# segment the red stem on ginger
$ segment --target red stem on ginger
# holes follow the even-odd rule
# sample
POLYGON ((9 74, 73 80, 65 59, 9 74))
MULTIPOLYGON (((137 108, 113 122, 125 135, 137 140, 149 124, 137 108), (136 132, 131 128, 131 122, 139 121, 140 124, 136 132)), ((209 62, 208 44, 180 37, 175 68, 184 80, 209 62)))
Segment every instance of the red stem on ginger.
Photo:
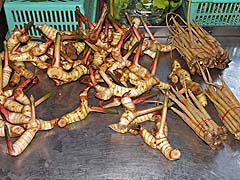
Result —
POLYGON ((142 43, 143 39, 141 39, 141 40, 136 42, 131 48, 123 57, 124 60, 127 60, 133 53, 136 48, 142 43))
POLYGON ((7 125, 4 126, 5 140, 7 145, 8 153, 10 154, 14 154, 15 152, 13 147, 13 143, 12 142, 9 134, 9 130, 7 126, 7 125))
POLYGON ((110 88, 113 84, 113 83, 106 73, 100 68, 102 67, 99 67, 99 72, 102 77, 106 83, 106 85, 107 83, 110 88))
POLYGON ((109 27, 109 23, 107 19, 105 19, 104 33, 108 39, 109 27))
POLYGON ((24 26, 21 30, 20 29, 21 33, 25 34, 23 33, 27 33, 28 30, 33 26, 34 22, 32 21, 26 24, 24 24, 24 26))
POLYGON ((2 116, 3 120, 7 122, 9 118, 9 113, 10 113, 1 103, 0 106, 0 113, 2 116))
POLYGON ((160 52, 161 51, 157 50, 155 57, 151 65, 150 71, 151 69, 151 75, 155 76, 154 75, 156 74, 158 62, 159 57, 160 53, 160 52))
POLYGON ((76 6, 76 12, 78 25, 78 29, 82 30, 83 29, 82 24, 82 18, 81 18, 79 14, 78 16, 78 12, 80 12, 80 10, 79 6, 76 6))
POLYGON ((27 79, 22 83, 19 85, 15 91, 18 90, 22 91, 22 90, 28 86, 31 82, 38 81, 38 77, 34 76, 34 77, 27 79))
POLYGON ((125 40, 129 35, 130 33, 130 31, 126 31, 121 37, 118 43, 117 48, 120 49, 122 48, 120 47, 122 47, 125 40))
POLYGON ((110 108, 106 108, 94 106, 90 106, 89 108, 91 112, 96 112, 105 113, 114 114, 118 114, 118 111, 116 109, 110 108))
POLYGON ((151 40, 156 40, 154 36, 150 30, 143 17, 141 16, 140 18, 143 24, 145 29, 149 36, 151 40))
POLYGON ((7 42, 5 41, 4 41, 4 68, 9 68, 9 63, 8 65, 9 61, 9 57, 8 52, 7 42))
POLYGON ((125 32, 124 31, 120 26, 114 19, 113 16, 112 17, 109 13, 108 18, 108 19, 114 28, 116 32, 121 33, 125 32))
POLYGON ((142 49, 142 43, 140 43, 138 47, 135 55, 134 56, 133 60, 133 64, 138 65, 139 63, 139 61, 142 49))
POLYGON ((84 65, 88 65, 89 64, 88 60, 91 53, 91 48, 89 48, 83 56, 82 59, 82 64, 84 65))
POLYGON ((79 6, 76 6, 76 15, 81 18, 81 19, 84 23, 86 27, 86 29, 92 29, 95 27, 93 25, 89 20, 87 16, 85 16, 82 14, 79 6))
POLYGON ((90 66, 89 69, 90 78, 94 87, 95 86, 97 85, 97 82, 94 76, 94 73, 92 68, 90 66))
POLYGON ((139 97, 132 100, 132 101, 134 104, 138 104, 143 102, 150 98, 154 97, 155 96, 159 95, 159 92, 155 92, 155 93, 150 94, 143 97, 139 97))
POLYGON ((128 14, 129 13, 125 13, 125 15, 129 23, 132 28, 134 33, 138 40, 140 40, 142 38, 138 30, 134 25, 131 20, 131 19, 128 14))
POLYGON ((103 23, 105 18, 107 14, 107 9, 106 4, 103 8, 101 16, 98 22, 91 33, 89 35, 89 41, 94 43, 98 41, 97 40, 99 37, 100 31, 101 33, 103 23))
POLYGON ((96 52, 101 52, 102 49, 94 44, 90 43, 89 41, 85 40, 84 42, 92 49, 96 52))

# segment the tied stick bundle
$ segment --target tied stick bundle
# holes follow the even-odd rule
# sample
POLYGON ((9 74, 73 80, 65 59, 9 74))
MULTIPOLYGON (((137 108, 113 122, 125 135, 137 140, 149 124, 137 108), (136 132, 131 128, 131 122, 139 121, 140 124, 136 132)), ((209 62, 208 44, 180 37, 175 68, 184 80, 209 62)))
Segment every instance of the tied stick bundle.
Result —
POLYGON ((219 79, 220 79, 222 84, 221 85, 219 84, 213 83, 212 79, 208 71, 207 70, 208 77, 208 81, 204 73, 203 76, 204 80, 207 85, 206 94, 211 101, 213 102, 224 125, 229 131, 230 133, 234 135, 236 139, 240 140, 240 103, 239 101, 232 92, 231 90, 225 82, 223 77, 219 75, 219 79))
POLYGON ((196 98, 191 91, 192 90, 188 90, 186 94, 186 97, 184 96, 178 91, 173 88, 172 89, 173 93, 168 97, 182 110, 180 110, 174 107, 170 108, 183 119, 193 130, 201 139, 209 145, 211 149, 215 150, 218 146, 222 144, 222 141, 226 139, 227 135, 227 131, 225 127, 218 126, 214 120, 213 120, 205 109, 202 105, 196 98))
POLYGON ((182 56, 186 62, 191 73, 191 74, 195 74, 196 72, 201 76, 201 72, 197 64, 197 61, 201 67, 204 71, 208 68, 212 68, 225 69, 229 62, 228 51, 222 48, 220 43, 204 29, 196 23, 190 25, 189 20, 187 23, 179 14, 169 13, 166 19, 166 23, 169 30, 173 35, 172 39, 171 37, 172 44, 182 56), (185 28, 178 23, 176 18, 179 18, 187 27, 185 28))

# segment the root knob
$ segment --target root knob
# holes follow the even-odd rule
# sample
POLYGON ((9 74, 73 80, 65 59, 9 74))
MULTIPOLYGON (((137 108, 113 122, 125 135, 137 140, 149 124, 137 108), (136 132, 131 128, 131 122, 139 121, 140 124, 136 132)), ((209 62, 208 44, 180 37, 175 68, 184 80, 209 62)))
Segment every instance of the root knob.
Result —
POLYGON ((62 128, 66 126, 67 124, 66 120, 64 119, 59 119, 57 123, 60 128, 62 128))
POLYGON ((180 150, 177 149, 173 149, 170 153, 170 157, 171 159, 169 160, 176 160, 180 159, 181 155, 181 154, 180 150))

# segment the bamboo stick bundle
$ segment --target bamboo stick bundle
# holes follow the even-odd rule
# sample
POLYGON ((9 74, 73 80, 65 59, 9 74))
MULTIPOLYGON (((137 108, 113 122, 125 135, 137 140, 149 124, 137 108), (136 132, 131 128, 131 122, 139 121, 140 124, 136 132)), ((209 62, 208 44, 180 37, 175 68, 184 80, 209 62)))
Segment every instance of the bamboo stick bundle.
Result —
POLYGON ((227 131, 225 127, 223 125, 222 127, 217 124, 216 123, 211 117, 203 106, 197 99, 194 95, 191 90, 186 91, 186 96, 182 95, 178 90, 175 90, 172 86, 172 92, 169 96, 169 97, 180 109, 173 107, 171 107, 172 110, 184 120, 186 124, 191 127, 196 134, 206 143, 210 146, 210 148, 214 150, 218 148, 217 147, 221 145, 223 140, 225 140, 227 136, 227 131))
POLYGON ((179 14, 169 13, 166 19, 166 23, 169 30, 173 35, 171 39, 172 44, 177 50, 181 55, 187 64, 191 74, 195 74, 196 72, 201 76, 201 72, 197 63, 199 63, 201 67, 204 71, 208 68, 212 68, 225 69, 225 68, 229 62, 228 51, 222 48, 221 44, 203 28, 196 23, 191 24, 183 19, 179 14), (180 25, 176 18, 180 19, 182 25, 182 22, 185 26, 186 24, 186 28, 180 25))
POLYGON ((236 139, 240 140, 240 103, 239 101, 228 86, 221 75, 219 75, 219 78, 221 82, 221 84, 213 83, 212 79, 207 69, 208 80, 205 75, 202 71, 204 80, 207 86, 207 88, 205 92, 208 98, 211 100, 215 107, 218 112, 218 114, 222 121, 224 125, 229 131, 230 133, 234 135, 236 139))

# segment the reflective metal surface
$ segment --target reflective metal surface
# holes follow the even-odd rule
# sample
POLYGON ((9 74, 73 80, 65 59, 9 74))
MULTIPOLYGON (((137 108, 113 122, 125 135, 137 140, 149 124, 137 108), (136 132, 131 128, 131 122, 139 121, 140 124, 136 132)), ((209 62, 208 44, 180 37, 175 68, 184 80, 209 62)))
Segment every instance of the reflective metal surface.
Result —
MULTIPOLYGON (((141 137, 128 134, 119 134, 108 128, 108 125, 118 121, 120 114, 112 115, 92 113, 84 120, 80 122, 72 124, 62 129, 57 127, 50 131, 46 132, 38 132, 30 145, 23 154, 18 157, 11 157, 6 154, 6 147, 4 138, 0 138, 0 179, 8 180, 13 179, 48 179, 52 180, 57 179, 82 179, 86 180, 95 179, 134 179, 138 180, 143 179, 222 179, 240 179, 240 142, 235 140, 231 134, 226 142, 218 150, 213 151, 200 139, 193 132, 177 115, 169 111, 167 121, 169 128, 169 140, 173 146, 181 150, 182 156, 180 160, 176 161, 168 161, 158 150, 152 149, 142 142, 141 137)), ((37 107, 37 116, 45 119, 49 119, 55 117, 59 117, 77 107, 79 103, 78 96, 80 90, 84 88, 79 82, 72 83, 60 87, 56 87, 53 82, 47 78, 45 71, 36 69, 36 72, 40 78, 40 84, 35 86, 26 93, 33 94, 36 99, 50 91, 53 93, 52 97, 37 107)), ((235 94, 240 98, 240 81, 239 77, 240 69, 240 27, 235 27, 235 30, 217 29, 211 29, 223 46, 229 49, 230 57, 231 61, 228 68, 223 71, 215 70, 211 71, 216 78, 218 73, 222 73, 225 79, 235 94), (231 35, 230 31, 236 33, 231 35)), ((160 58, 157 74, 163 81, 167 81, 167 77, 170 70, 171 60, 171 54, 162 54, 160 58)), ((161 41, 166 41, 167 32, 166 28, 163 27, 154 29, 155 33, 161 41)), ((92 89, 89 99, 90 104, 97 104, 92 89)), ((216 120, 219 123, 215 110, 208 107, 208 111, 216 120)), ((147 57, 140 62, 148 66, 150 61, 147 57)), ((178 53, 173 53, 172 57, 178 57, 178 53)), ((119 107, 120 113, 123 110, 119 107)))

